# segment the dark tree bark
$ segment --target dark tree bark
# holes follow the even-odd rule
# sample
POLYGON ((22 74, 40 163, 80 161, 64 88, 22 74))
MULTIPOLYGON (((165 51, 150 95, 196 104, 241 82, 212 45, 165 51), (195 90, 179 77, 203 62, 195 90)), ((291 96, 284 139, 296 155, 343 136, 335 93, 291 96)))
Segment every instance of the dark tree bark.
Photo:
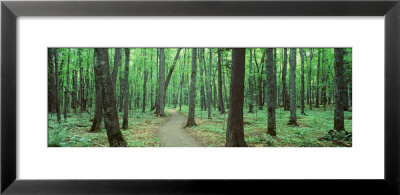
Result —
POLYGON ((296 107, 296 64, 297 66, 296 57, 296 48, 291 48, 290 51, 290 76, 289 80, 290 96, 290 114, 289 125, 293 125, 297 126, 296 107))
MULTIPOLYGON (((211 75, 212 59, 212 50, 213 49, 209 48, 209 66, 208 71, 205 65, 204 68, 207 73, 206 80, 207 98, 208 115, 208 119, 211 119, 211 100, 212 96, 211 91, 212 86, 210 82, 211 75)), ((206 64, 205 62, 204 65, 206 64)))
POLYGON ((109 70, 109 65, 108 54, 107 49, 101 48, 95 48, 95 64, 94 69, 95 75, 95 79, 99 79, 101 86, 102 95, 103 103, 104 119, 108 140, 111 147, 116 147, 127 146, 127 144, 123 137, 119 127, 118 115, 117 115, 115 95, 109 70))
MULTIPOLYGON (((101 124, 103 117, 103 101, 102 88, 103 90, 102 82, 99 74, 94 74, 95 80, 95 112, 93 122, 91 127, 90 132, 96 132, 100 130, 101 128, 101 124)), ((94 62, 94 66, 96 66, 96 56, 95 54, 94 62)))
POLYGON ((335 64, 334 68, 335 72, 335 100, 334 121, 334 130, 339 131, 343 131, 345 130, 344 123, 344 92, 345 88, 344 73, 344 60, 343 62, 344 49, 342 48, 335 48, 334 50, 335 60, 335 64))
POLYGON ((321 95, 321 102, 323 106, 325 112, 326 108, 327 99, 326 96, 326 85, 327 73, 325 73, 324 68, 325 70, 324 63, 324 49, 322 52, 322 61, 321 65, 322 65, 321 69, 321 73, 322 77, 321 80, 322 84, 321 95))
POLYGON ((119 112, 122 112, 124 105, 124 93, 123 95, 124 89, 123 80, 121 74, 122 76, 122 71, 120 71, 119 82, 121 83, 119 83, 120 85, 119 90, 120 88, 119 95, 119 112))
MULTIPOLYGON (((178 48, 178 50, 176 54, 172 65, 169 70, 164 86, 164 104, 165 106, 166 94, 167 90, 172 76, 172 74, 175 68, 177 61, 179 58, 180 50, 181 52, 182 48, 178 48)), ((159 112, 159 106, 160 108, 159 102, 160 100, 158 96, 157 97, 156 102, 153 108, 156 108, 156 114, 160 113, 159 112)), ((165 63, 165 58, 164 60, 164 65, 165 63)), ((153 110, 152 108, 151 110, 153 110)), ((165 54, 164 55, 165 57, 165 54)), ((165 68, 164 69, 165 71, 165 68)))
POLYGON ((182 105, 184 100, 183 97, 183 91, 184 75, 184 69, 186 61, 186 51, 187 51, 185 48, 184 55, 184 59, 181 70, 181 75, 180 90, 180 96, 179 107, 179 111, 181 111, 182 105))
POLYGON ((321 49, 318 49, 318 55, 317 70, 317 77, 316 92, 316 102, 315 107, 318 108, 319 108, 319 85, 320 69, 320 59, 321 49))
POLYGON ((286 80, 287 68, 287 48, 284 48, 284 58, 282 72, 282 94, 284 110, 287 111, 289 110, 290 105, 289 100, 289 96, 287 86, 286 80))
POLYGON ((309 62, 309 73, 308 77, 309 79, 308 94, 307 96, 308 100, 307 100, 309 104, 310 108, 311 111, 312 109, 312 88, 311 84, 312 66, 313 49, 311 47, 310 51, 309 62))
POLYGON ((266 64, 266 77, 267 91, 266 96, 267 100, 268 120, 268 127, 267 134, 271 135, 272 136, 276 136, 276 130, 275 111, 276 91, 274 84, 274 76, 275 78, 277 77, 273 74, 275 73, 273 67, 273 49, 271 48, 267 48, 266 51, 266 55, 267 59, 266 64))
MULTIPOLYGON (((150 106, 153 105, 153 66, 151 62, 150 67, 150 106)), ((150 58, 152 62, 153 56, 153 48, 151 51, 151 56, 150 58)))
POLYGON ((260 66, 257 61, 255 49, 254 51, 254 60, 256 64, 257 68, 258 87, 258 102, 259 110, 263 110, 263 101, 264 103, 263 96, 263 87, 264 89, 263 78, 264 67, 263 65, 265 57, 265 52, 261 52, 264 53, 261 55, 263 55, 260 62, 260 66), (260 71, 260 67, 261 65, 261 69, 260 71))
POLYGON ((230 94, 230 98, 227 129, 226 136, 226 147, 246 147, 247 145, 244 139, 243 111, 244 97, 244 88, 245 66, 245 49, 241 48, 236 48, 238 49, 233 49, 232 54, 232 68, 231 77, 230 94))
POLYGON ((57 118, 58 123, 62 122, 61 121, 60 107, 59 92, 59 79, 58 60, 58 48, 54 49, 54 53, 55 69, 55 104, 56 108, 57 118))
POLYGON ((73 85, 73 90, 72 94, 73 100, 72 99, 71 104, 72 110, 73 108, 75 113, 78 106, 77 99, 78 99, 77 92, 77 71, 75 70, 71 72, 73 72, 73 79, 72 77, 73 85))
POLYGON ((81 104, 80 109, 81 114, 82 112, 86 111, 85 102, 84 86, 84 82, 83 69, 82 63, 81 50, 83 49, 78 49, 78 58, 79 76, 79 99, 81 104))
MULTIPOLYGON (((65 89, 64 92, 64 119, 67 119, 68 107, 69 103, 68 103, 69 101, 67 89, 65 89)), ((70 49, 68 49, 67 67, 66 78, 66 86, 65 88, 69 87, 69 79, 70 81, 69 72, 70 56, 70 49)))
POLYGON ((276 109, 278 104, 277 99, 278 99, 277 94, 278 91, 277 86, 277 80, 276 76, 277 70, 277 52, 275 47, 273 50, 273 75, 272 79, 273 79, 274 97, 275 97, 274 100, 274 109, 276 109))
POLYGON ((252 54, 252 49, 249 49, 250 53, 249 60, 249 81, 248 79, 249 85, 249 111, 247 112, 252 113, 253 113, 253 83, 252 66, 253 57, 252 54))
POLYGON ((221 49, 218 49, 218 89, 219 105, 219 110, 221 114, 224 114, 225 112, 223 96, 222 91, 222 76, 221 53, 222 52, 221 49))
POLYGON ((204 56, 205 50, 206 49, 202 48, 200 49, 199 50, 200 71, 200 100, 201 110, 205 110, 206 108, 206 100, 205 96, 204 81, 204 71, 203 67, 205 63, 204 56))
POLYGON ((56 107, 55 89, 55 78, 54 67, 53 50, 54 49, 50 48, 48 50, 48 84, 49 82, 48 89, 48 112, 53 113, 57 112, 56 111, 56 107))
POLYGON ((196 82, 197 64, 197 48, 192 48, 192 68, 190 86, 190 90, 189 107, 188 120, 185 126, 186 127, 198 126, 197 125, 195 121, 195 107, 196 89, 196 82))
POLYGON ((303 48, 300 49, 301 61, 301 89, 300 93, 301 99, 300 101, 301 105, 301 113, 302 115, 306 115, 304 110, 305 108, 304 102, 305 94, 305 81, 304 77, 305 71, 304 67, 305 57, 305 52, 303 48))
POLYGON ((129 48, 125 48, 125 62, 124 81, 124 101, 125 99, 124 106, 124 112, 122 129, 128 129, 128 114, 129 96, 129 66, 130 50, 129 48))
POLYGON ((146 107, 146 102, 147 88, 146 90, 147 86, 147 82, 148 74, 146 64, 146 59, 147 61, 146 54, 146 49, 144 52, 144 60, 143 62, 144 74, 143 91, 143 98, 142 102, 143 100, 142 107, 142 112, 145 113, 146 107))
POLYGON ((116 85, 118 73, 118 69, 120 65, 121 67, 121 48, 115 48, 114 63, 114 65, 112 75, 112 79, 114 90, 116 89, 116 85))
POLYGON ((158 116, 163 117, 165 117, 166 116, 164 112, 165 104, 165 83, 165 57, 164 48, 160 48, 160 53, 159 78, 159 109, 158 116))

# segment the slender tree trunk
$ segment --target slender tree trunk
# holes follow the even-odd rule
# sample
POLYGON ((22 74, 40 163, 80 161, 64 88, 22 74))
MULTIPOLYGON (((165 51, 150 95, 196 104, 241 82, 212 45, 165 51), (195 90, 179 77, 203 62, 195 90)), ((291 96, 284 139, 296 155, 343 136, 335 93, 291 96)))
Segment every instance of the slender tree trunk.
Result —
POLYGON ((276 136, 276 130, 275 111, 276 91, 274 85, 274 77, 276 78, 273 66, 273 49, 271 48, 267 48, 266 51, 266 55, 267 59, 266 64, 266 77, 267 91, 266 95, 267 100, 268 120, 268 127, 267 134, 271 135, 272 136, 276 136))
MULTIPOLYGON (((119 105, 119 112, 122 112, 124 104, 124 94, 123 96, 124 89, 123 80, 121 74, 122 76, 122 71, 121 71, 120 70, 120 75, 119 79, 120 85, 119 90, 120 88, 119 95, 119 100, 120 98, 119 105)), ((122 67, 121 69, 122 70, 122 67)))
POLYGON ((48 112, 53 113, 55 113, 55 107, 56 102, 55 97, 55 80, 54 75, 55 77, 54 69, 53 50, 54 49, 50 48, 48 50, 48 84, 49 82, 48 89, 48 112))
POLYGON ((339 131, 343 131, 345 130, 344 123, 344 99, 343 101, 345 87, 344 74, 344 64, 343 60, 344 50, 343 48, 335 48, 334 50, 335 60, 335 64, 334 68, 335 72, 335 100, 334 121, 334 130, 339 131))
POLYGON ((223 96, 222 91, 222 74, 221 55, 221 51, 222 50, 218 49, 218 88, 219 104, 219 110, 221 114, 224 114, 225 112, 223 96))
POLYGON ((203 67, 205 63, 204 56, 204 48, 200 48, 202 49, 199 49, 199 53, 200 69, 200 100, 201 110, 205 110, 206 108, 205 92, 204 85, 204 71, 203 67))
POLYGON ((306 115, 304 110, 305 108, 304 102, 305 94, 304 95, 305 91, 305 81, 304 77, 305 71, 304 66, 305 58, 304 60, 305 54, 305 52, 303 48, 300 49, 301 61, 301 89, 300 93, 301 97, 301 113, 302 115, 306 115))
POLYGON ((321 82, 322 82, 321 97, 321 102, 323 106, 325 112, 326 108, 327 99, 326 96, 326 85, 327 73, 325 73, 324 68, 325 70, 324 61, 324 49, 322 52, 322 61, 321 65, 322 63, 321 72, 322 77, 321 82))
POLYGON ((83 49, 78 49, 78 60, 79 66, 78 64, 79 70, 79 99, 81 104, 80 109, 81 114, 82 112, 86 111, 85 104, 84 83, 83 70, 82 63, 81 50, 83 49))
POLYGON ((61 121, 60 107, 59 92, 59 77, 58 60, 58 50, 56 47, 54 50, 55 72, 55 98, 57 118, 58 123, 62 122, 61 121))
POLYGON ((233 49, 232 54, 232 68, 231 77, 230 94, 230 98, 227 129, 226 136, 226 147, 246 147, 247 145, 244 139, 243 111, 244 97, 244 88, 245 66, 245 49, 240 48, 236 49, 233 49))
POLYGON ((252 113, 253 113, 253 85, 252 66, 253 57, 252 54, 252 49, 249 49, 250 53, 249 62, 249 80, 248 78, 249 86, 249 111, 247 112, 252 113))
POLYGON ((296 107, 296 64, 297 66, 296 57, 296 48, 291 48, 290 51, 290 76, 289 80, 290 96, 290 114, 289 125, 293 125, 297 126, 296 107))
POLYGON ((277 94, 278 90, 277 85, 277 80, 276 76, 277 70, 277 52, 275 47, 273 50, 273 78, 272 76, 273 81, 274 95, 274 100, 273 98, 274 102, 273 101, 274 105, 274 110, 276 109, 278 104, 277 99, 278 99, 277 94))
POLYGON ((118 69, 120 65, 121 67, 121 50, 123 49, 119 48, 115 48, 114 63, 113 71, 112 73, 112 77, 113 87, 115 91, 116 89, 116 85, 118 73, 118 69))
POLYGON ((282 90, 283 102, 284 110, 287 111, 288 111, 290 106, 289 97, 287 86, 286 80, 287 68, 287 48, 284 48, 284 59, 282 71, 282 90))
POLYGON ((101 48, 102 49, 96 48, 95 51, 95 67, 94 65, 95 78, 100 80, 102 91, 104 115, 104 119, 108 140, 111 147, 115 147, 128 146, 124 139, 119 127, 119 123, 118 118, 116 107, 115 92, 114 93, 111 77, 109 71, 109 65, 108 54, 107 49, 101 48))
POLYGON ((164 48, 160 48, 160 54, 159 79, 160 80, 159 85, 159 112, 158 116, 163 117, 165 117, 166 116, 164 112, 165 104, 165 82, 165 57, 164 48))
MULTIPOLYGON (((166 99, 166 94, 170 81, 171 77, 176 65, 177 61, 179 58, 180 50, 181 52, 182 48, 178 48, 178 50, 176 54, 172 65, 170 69, 169 70, 164 86, 164 102, 166 99)), ((152 107, 157 108, 156 113, 159 113, 159 97, 157 97, 156 102, 156 104, 152 107)), ((165 58, 165 54, 164 53, 164 58, 165 58)), ((164 60, 164 65, 165 63, 165 59, 164 60)), ((165 106, 165 101, 164 104, 165 106)), ((165 68, 164 69, 165 71, 165 68)))
POLYGON ((316 103, 315 107, 318 108, 319 108, 319 85, 320 69, 320 59, 321 49, 318 49, 318 56, 317 71, 317 77, 316 92, 316 103))
POLYGON ((180 112, 181 110, 184 99, 183 98, 183 91, 184 75, 184 71, 186 59, 186 54, 187 50, 185 48, 184 55, 184 59, 181 70, 181 78, 180 89, 181 87, 180 94, 179 109, 180 112))
MULTIPOLYGON (((150 106, 153 105, 153 63, 151 63, 150 66, 150 106)), ((151 62, 153 58, 153 48, 151 51, 151 62)))
POLYGON ((64 117, 65 121, 67 119, 68 107, 68 94, 67 89, 69 86, 69 79, 70 81, 69 72, 70 56, 70 49, 68 49, 68 55, 67 64, 66 81, 66 86, 64 92, 64 117))
MULTIPOLYGON (((96 132, 101 129, 101 124, 103 116, 103 101, 102 88, 103 90, 102 82, 100 76, 102 75, 94 74, 95 80, 95 112, 93 122, 91 127, 90 132, 96 132)), ((96 55, 94 61, 94 66, 96 66, 96 59, 96 55)))
MULTIPOLYGON (((212 50, 213 49, 209 48, 209 66, 208 71, 205 65, 204 68, 207 73, 206 80, 207 98, 208 115, 208 119, 211 119, 211 97, 211 90, 212 86, 210 82, 211 75, 212 59, 212 50)), ((204 65, 206 64, 205 62, 204 65)))
POLYGON ((190 86, 190 92, 189 105, 189 109, 188 120, 185 126, 186 127, 198 126, 197 125, 195 121, 195 108, 196 90, 196 82, 197 64, 197 48, 192 48, 192 68, 190 86))
POLYGON ((130 50, 129 48, 125 48, 125 62, 124 81, 124 101, 125 99, 124 108, 124 112, 122 129, 128 129, 128 114, 129 96, 129 66, 130 50))
POLYGON ((73 72, 73 79, 72 77, 73 85, 73 90, 72 95, 73 99, 71 105, 72 103, 71 107, 74 109, 74 113, 75 113, 78 106, 76 105, 78 105, 77 102, 78 97, 77 94, 77 72, 75 69, 73 72))
POLYGON ((312 109, 312 88, 311 83, 312 67, 312 62, 313 50, 311 47, 310 51, 309 62, 309 76, 308 74, 309 80, 308 93, 307 98, 308 96, 308 101, 310 108, 311 111, 312 109))
POLYGON ((144 55, 143 67, 144 69, 144 74, 143 91, 143 98, 142 102, 143 100, 142 107, 142 112, 145 113, 146 107, 146 103, 147 87, 146 83, 147 85, 147 80, 148 74, 146 64, 146 59, 147 61, 146 54, 146 50, 145 48, 144 55))

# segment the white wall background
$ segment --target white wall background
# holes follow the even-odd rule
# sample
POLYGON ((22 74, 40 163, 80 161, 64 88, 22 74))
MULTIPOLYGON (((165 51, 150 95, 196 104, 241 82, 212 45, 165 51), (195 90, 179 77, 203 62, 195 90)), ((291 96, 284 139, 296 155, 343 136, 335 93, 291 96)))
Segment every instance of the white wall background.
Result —
POLYGON ((365 179, 369 178, 383 179, 384 166, 384 17, 163 17, 51 17, 18 17, 18 155, 18 169, 17 174, 19 179, 152 179, 156 178, 181 179, 194 178, 226 179, 241 178, 272 179, 365 179), (348 148, 47 148, 47 47, 353 47, 353 148, 348 148))

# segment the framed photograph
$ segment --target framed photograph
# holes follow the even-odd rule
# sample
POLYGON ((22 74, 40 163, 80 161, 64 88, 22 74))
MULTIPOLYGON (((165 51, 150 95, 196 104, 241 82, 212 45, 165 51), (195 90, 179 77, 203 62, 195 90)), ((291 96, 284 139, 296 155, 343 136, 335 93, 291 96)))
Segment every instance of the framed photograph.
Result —
POLYGON ((399 38, 400 6, 398 0, 378 1, 301 1, 277 1, 271 0, 249 1, 167 1, 1 1, 1 192, 7 194, 121 194, 142 193, 251 194, 273 192, 288 194, 298 193, 319 194, 344 194, 365 193, 400 194, 398 98, 399 100, 399 38))

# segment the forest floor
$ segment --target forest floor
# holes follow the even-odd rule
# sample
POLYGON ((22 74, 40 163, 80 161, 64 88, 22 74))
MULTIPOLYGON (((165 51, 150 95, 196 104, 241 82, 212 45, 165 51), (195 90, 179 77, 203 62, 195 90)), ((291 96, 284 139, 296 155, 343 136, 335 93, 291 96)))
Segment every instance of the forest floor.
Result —
POLYGON ((187 117, 177 112, 173 109, 169 109, 168 111, 169 115, 168 121, 159 130, 159 135, 161 142, 161 146, 166 147, 201 147, 201 145, 197 142, 195 137, 188 135, 187 131, 183 128, 185 124, 187 121, 187 117))
MULTIPOLYGON (((328 105, 325 111, 322 107, 309 110, 309 106, 305 110, 306 115, 300 115, 300 108, 297 109, 297 120, 298 126, 291 126, 287 124, 289 119, 290 111, 284 111, 281 106, 276 109, 276 128, 277 136, 273 137, 267 134, 267 109, 259 110, 258 107, 254 107, 254 113, 248 113, 248 108, 244 108, 244 128, 245 140, 248 146, 253 147, 352 147, 352 139, 348 140, 343 139, 347 135, 337 134, 330 136, 328 140, 320 138, 326 137, 329 131, 333 129, 334 109, 332 105, 328 105)), ((228 113, 221 114, 216 110, 212 110, 212 119, 208 119, 208 111, 202 111, 196 107, 195 116, 196 122, 198 126, 190 128, 188 132, 199 139, 202 145, 212 147, 221 147, 225 146, 226 138, 226 133, 228 113)), ((352 112, 345 111, 345 128, 348 133, 352 133, 352 112)), ((188 107, 182 107, 181 113, 188 113, 188 107)))
MULTIPOLYGON (((221 114, 216 110, 212 110, 212 119, 207 119, 207 111, 196 108, 195 115, 195 120, 198 126, 190 128, 183 128, 187 120, 188 107, 182 107, 182 110, 167 108, 167 117, 157 117, 151 112, 142 113, 139 109, 130 111, 129 120, 129 128, 121 131, 129 147, 199 147, 203 146, 210 147, 221 147, 225 146, 226 129, 228 114, 221 114)), ((333 127, 333 114, 334 110, 332 104, 325 109, 321 108, 305 109, 306 115, 301 115, 299 108, 297 113, 298 121, 298 126, 291 126, 287 125, 290 113, 289 111, 285 111, 280 107, 276 109, 276 127, 277 136, 273 137, 266 134, 267 128, 267 113, 266 109, 260 110, 254 106, 254 113, 248 113, 248 108, 244 108, 244 126, 245 140, 248 146, 255 147, 348 147, 352 145, 352 139, 348 140, 342 139, 346 136, 340 134, 329 137, 331 139, 323 139, 333 127)), ((83 113, 69 113, 67 120, 62 119, 61 124, 57 123, 55 114, 48 114, 48 147, 105 147, 109 146, 104 127, 99 132, 93 133, 89 132, 92 122, 93 114, 83 113)), ((352 112, 345 112, 345 128, 347 132, 352 133, 352 112)), ((122 124, 122 118, 123 114, 119 112, 120 124, 122 124)))
MULTIPOLYGON (((83 113, 80 114, 70 113, 67 116, 67 121, 62 118, 60 126, 57 122, 56 114, 48 114, 48 147, 108 147, 109 145, 103 122, 101 131, 93 133, 89 132, 92 124, 93 114, 83 113)), ((142 113, 140 110, 130 112, 128 121, 129 125, 127 130, 121 130, 125 140, 127 141, 129 147, 160 147, 160 140, 158 136, 158 131, 163 124, 167 121, 167 117, 161 118, 156 116, 151 112, 142 113)), ((119 113, 119 124, 122 124, 123 113, 119 113)))

